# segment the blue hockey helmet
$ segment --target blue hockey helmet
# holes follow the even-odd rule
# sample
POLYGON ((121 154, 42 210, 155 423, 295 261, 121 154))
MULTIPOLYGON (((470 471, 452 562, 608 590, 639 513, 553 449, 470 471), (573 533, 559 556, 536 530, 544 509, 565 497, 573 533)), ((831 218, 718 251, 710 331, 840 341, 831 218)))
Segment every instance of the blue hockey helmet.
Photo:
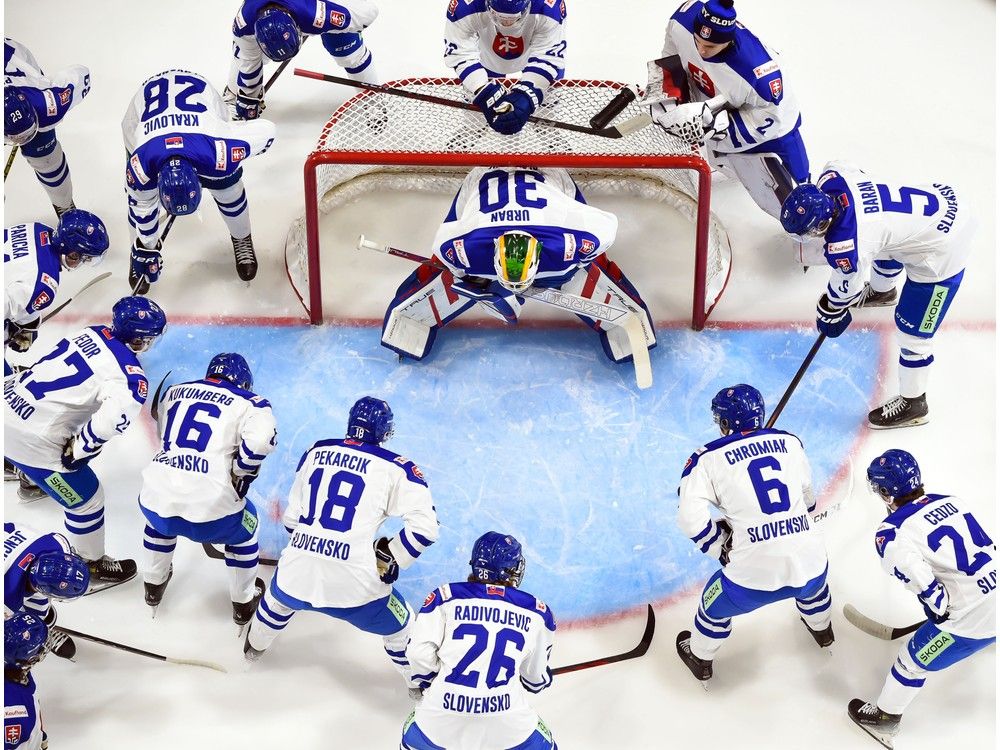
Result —
POLYGON ((525 571, 525 561, 520 543, 513 536, 491 531, 481 536, 473 545, 470 563, 474 578, 483 582, 491 582, 516 587, 520 585, 525 571))
POLYGON ((4 130, 5 142, 14 145, 23 146, 34 138, 38 130, 38 118, 26 95, 18 87, 9 85, 4 88, 4 102, 5 106, 4 119, 4 130))
POLYGON ((39 660, 44 645, 48 636, 48 629, 43 620, 33 613, 22 611, 14 614, 4 621, 4 666, 19 667, 29 665, 39 660))
POLYGON ((348 420, 347 437, 353 439, 368 443, 380 444, 390 439, 394 433, 393 414, 391 409, 386 401, 372 397, 367 396, 358 400, 350 410, 348 420))
POLYGON ((140 296, 127 296, 116 302, 112 309, 112 334, 135 352, 147 351, 155 340, 164 332, 166 325, 166 316, 162 309, 150 299, 140 296))
POLYGON ((527 15, 530 9, 531 0, 486 0, 486 4, 495 26, 499 29, 510 29, 517 26, 527 15))
POLYGON ((250 368, 244 357, 237 353, 221 353, 214 356, 208 366, 206 377, 223 379, 244 390, 251 390, 253 385, 253 376, 250 368))
POLYGON ((922 479, 919 466, 913 455, 902 449, 889 449, 872 461, 867 470, 867 476, 870 489, 890 507, 895 500, 922 488, 922 479))
POLYGON ((790 234, 800 236, 825 236, 835 215, 835 205, 833 199, 812 183, 804 183, 794 188, 785 199, 782 205, 780 219, 783 229, 790 234))
POLYGON ((198 175, 190 162, 186 159, 178 157, 171 157, 161 169, 158 176, 158 185, 160 201, 168 213, 173 216, 182 216, 194 213, 200 204, 201 196, 201 186, 198 175))
POLYGON ((75 268, 82 263, 97 265, 102 261, 109 246, 109 240, 107 230, 101 219, 93 213, 78 209, 70 209, 62 214, 52 239, 56 249, 62 257, 62 262, 65 268, 75 268))
POLYGON ((90 582, 90 572, 85 560, 74 554, 54 551, 40 554, 32 562, 28 570, 28 580, 33 589, 51 598, 62 599, 72 599, 81 596, 86 592, 90 582))
POLYGON ((764 427, 765 407, 763 396, 755 387, 745 384, 738 384, 719 391, 712 400, 711 409, 714 419, 724 434, 756 430, 764 427))
POLYGON ((274 61, 281 62, 291 59, 297 54, 301 46, 301 34, 297 24, 288 11, 281 8, 272 7, 264 10, 257 19, 254 26, 255 37, 265 56, 274 61))

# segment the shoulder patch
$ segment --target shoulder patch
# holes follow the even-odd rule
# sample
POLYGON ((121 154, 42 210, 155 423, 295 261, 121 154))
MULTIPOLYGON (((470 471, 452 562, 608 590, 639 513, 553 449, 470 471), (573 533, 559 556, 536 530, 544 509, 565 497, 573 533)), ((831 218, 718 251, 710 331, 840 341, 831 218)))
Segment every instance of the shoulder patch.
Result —
POLYGON ((422 607, 426 607, 432 603, 433 603, 436 598, 436 591, 431 591, 427 596, 424 601, 422 607))
POLYGON ((535 609, 543 613, 547 612, 547 607, 543 601, 536 598, 535 609))
POLYGON ((504 597, 506 589, 504 586, 501 586, 489 584, 486 587, 486 592, 488 596, 495 596, 504 597))
POLYGON ((778 70, 779 68, 777 61, 772 60, 753 69, 753 71, 755 78, 760 79, 778 70))

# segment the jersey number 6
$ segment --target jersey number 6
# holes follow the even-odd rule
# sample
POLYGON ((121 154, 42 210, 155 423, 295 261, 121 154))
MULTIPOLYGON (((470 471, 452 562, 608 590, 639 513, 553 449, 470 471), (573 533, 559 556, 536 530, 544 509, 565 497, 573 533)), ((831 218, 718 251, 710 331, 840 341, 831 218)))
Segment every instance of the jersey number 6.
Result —
POLYGON ((775 476, 766 479, 763 473, 765 469, 777 472, 781 472, 781 466, 778 460, 770 455, 753 459, 746 467, 759 504, 762 512, 769 515, 790 510, 790 500, 788 487, 775 476))

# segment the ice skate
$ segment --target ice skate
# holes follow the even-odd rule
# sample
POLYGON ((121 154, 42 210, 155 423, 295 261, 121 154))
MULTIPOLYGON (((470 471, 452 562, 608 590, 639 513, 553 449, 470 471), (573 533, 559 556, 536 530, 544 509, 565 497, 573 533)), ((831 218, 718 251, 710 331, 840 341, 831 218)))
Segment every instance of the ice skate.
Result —
POLYGON ((17 471, 17 477, 19 484, 17 493, 21 503, 30 503, 38 500, 46 496, 48 493, 37 485, 21 471, 17 471))
POLYGON ((4 462, 4 481, 15 481, 19 479, 18 470, 14 465, 5 459, 4 462))
POLYGON ((676 646, 678 655, 696 679, 703 683, 703 687, 707 690, 705 683, 713 677, 713 668, 712 661, 700 659, 691 652, 690 645, 691 631, 682 631, 677 635, 676 646))
POLYGON ((264 654, 266 649, 255 649, 250 643, 249 638, 250 634, 248 629, 246 636, 243 649, 244 657, 247 662, 256 662, 264 654))
POLYGON ((893 746, 893 738, 898 732, 902 715, 886 713, 874 705, 859 699, 852 699, 848 706, 848 713, 852 721, 885 747, 892 750, 893 746))
POLYGON ((162 600, 167 585, 172 577, 173 570, 171 565, 168 571, 167 578, 161 583, 155 585, 144 581, 144 591, 145 603, 152 608, 151 615, 155 619, 157 609, 162 600))
POLYGON ((254 279, 257 273, 258 265, 253 243, 252 236, 249 235, 244 238, 239 238, 231 237, 234 253, 237 271, 241 280, 248 281, 254 279))
POLYGON ((803 618, 799 618, 819 647, 827 648, 833 644, 835 639, 832 627, 832 623, 821 631, 813 630, 803 618))
POLYGON ((105 555, 96 560, 88 560, 87 564, 90 571, 91 579, 90 585, 85 595, 88 595, 123 584, 136 576, 137 572, 137 565, 134 560, 128 559, 117 560, 105 555))
POLYGON ((242 637, 244 629, 252 618, 256 610, 257 606, 265 591, 265 583, 261 578, 257 578, 255 584, 255 592, 252 598, 248 602, 242 603, 233 602, 233 619, 238 627, 238 635, 242 637))
POLYGON ((75 643, 72 638, 60 630, 50 629, 44 648, 47 652, 51 653, 58 657, 74 661, 77 649, 75 643))
POLYGON ((925 393, 915 398, 906 398, 897 395, 869 413, 867 418, 871 429, 892 429, 926 424, 929 420, 929 413, 925 393))
POLYGON ((68 206, 62 207, 57 206, 53 205, 54 210, 57 215, 57 218, 60 218, 68 211, 76 209, 75 203, 71 201, 71 202, 68 206))
POLYGON ((870 284, 866 284, 863 290, 859 301, 856 306, 859 307, 869 308, 890 306, 895 304, 897 300, 897 291, 895 287, 883 292, 876 292, 870 284))

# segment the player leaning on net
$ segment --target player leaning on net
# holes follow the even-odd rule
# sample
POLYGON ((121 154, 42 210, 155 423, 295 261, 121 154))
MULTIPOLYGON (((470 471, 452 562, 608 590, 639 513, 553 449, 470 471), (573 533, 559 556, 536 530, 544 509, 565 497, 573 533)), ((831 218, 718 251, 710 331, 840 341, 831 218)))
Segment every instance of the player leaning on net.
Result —
POLYGON ((877 700, 872 704, 856 698, 849 703, 848 712, 853 721, 887 747, 892 747, 891 738, 898 732, 903 713, 922 688, 929 673, 943 670, 996 642, 996 597, 997 575, 994 543, 966 502, 955 496, 925 493, 919 466, 913 456, 904 450, 890 449, 872 461, 866 472, 870 488, 886 505, 890 513, 876 531, 875 546, 885 572, 902 582, 921 601, 928 620, 899 651, 877 700))
POLYGON ((673 15, 668 23, 662 54, 666 68, 664 76, 665 89, 674 99, 652 106, 653 118, 671 132, 692 121, 710 135, 707 157, 712 166, 735 176, 762 210, 779 219, 782 201, 796 184, 809 180, 809 161, 800 132, 801 118, 797 101, 787 89, 779 57, 737 20, 732 0, 687 1, 673 15), (702 103, 719 96, 726 98, 725 108, 714 114, 702 103))
POLYGON ((401 750, 437 750, 441 748, 476 748, 480 750, 555 750, 556 745, 548 728, 528 703, 526 692, 539 693, 553 683, 549 662, 556 626, 553 613, 542 601, 519 588, 526 568, 521 544, 512 536, 489 531, 473 543, 468 581, 442 585, 428 595, 415 623, 407 653, 412 667, 411 692, 422 695, 403 728, 401 750))
POLYGON ((246 495, 265 458, 276 448, 276 423, 268 401, 253 392, 253 375, 245 359, 237 353, 219 353, 211 359, 204 378, 170 387, 156 408, 162 445, 143 472, 139 504, 145 519, 143 573, 146 603, 156 611, 173 572, 172 561, 178 535, 197 542, 224 544, 234 620, 242 629, 250 620, 264 591, 263 580, 256 578, 258 563, 258 512, 246 495))
POLYGON ((128 216, 133 242, 128 283, 135 293, 144 294, 159 277, 162 268, 160 206, 172 217, 190 215, 199 208, 203 186, 212 194, 230 234, 239 278, 252 281, 258 271, 252 236, 248 202, 242 181, 242 164, 248 158, 266 152, 275 137, 275 124, 263 119, 247 122, 230 122, 220 94, 201 75, 174 68, 152 76, 140 86, 123 118, 122 129, 127 158, 125 174, 128 216))
POLYGON ((380 399, 365 396, 354 404, 349 413, 346 439, 319 440, 301 458, 283 520, 292 537, 278 560, 272 583, 258 608, 243 649, 248 660, 257 660, 286 626, 296 611, 311 610, 347 621, 359 629, 382 636, 385 651, 397 671, 407 679, 410 671, 405 652, 413 613, 402 594, 393 586, 401 570, 409 567, 438 537, 438 522, 431 494, 421 471, 413 462, 381 446, 393 434, 393 416, 388 404, 380 399), (391 539, 384 536, 372 539, 388 517, 402 518, 404 528, 391 539))
MULTIPOLYGON (((95 214, 71 208, 60 217, 57 228, 34 222, 4 228, 5 347, 18 352, 26 352, 35 341, 41 316, 52 304, 56 295, 62 270, 74 270, 84 264, 98 265, 110 245, 106 227, 95 214)), ((5 376, 12 373, 5 356, 4 369, 5 376)))
MULTIPOLYGON (((4 526, 4 602, 6 615, 22 611, 29 611, 50 626, 56 622, 57 612, 50 600, 70 600, 84 595, 89 587, 90 573, 86 562, 73 552, 66 537, 56 533, 40 533, 22 524, 6 522, 4 526)), ((51 632, 45 648, 60 657, 73 659, 77 647, 70 637, 62 633, 51 632)))
POLYGON ((445 64, 453 69, 471 98, 482 111, 489 127, 502 134, 515 134, 523 128, 528 119, 543 102, 549 87, 564 76, 566 0, 449 0, 445 29, 445 64), (508 78, 520 74, 520 79, 508 90, 495 79, 508 78))
POLYGON ((45 646, 50 631, 38 616, 28 612, 20 612, 4 618, 4 748, 23 750, 47 750, 48 738, 42 727, 40 706, 36 694, 36 684, 30 672, 31 668, 45 656, 45 646))
POLYGON ((19 147, 48 195, 57 215, 75 207, 72 182, 67 161, 55 132, 56 127, 71 109, 81 102, 90 91, 90 71, 82 65, 74 65, 50 77, 45 75, 32 54, 24 45, 6 37, 4 41, 5 73, 4 101, 5 105, 4 122, 5 143, 19 147))
POLYGON ((137 354, 147 351, 163 332, 167 321, 161 308, 146 298, 129 296, 117 301, 112 309, 112 324, 84 328, 70 338, 64 339, 24 372, 6 378, 4 385, 4 458, 64 508, 65 524, 74 550, 87 561, 93 581, 113 585, 132 579, 137 570, 134 560, 115 560, 105 555, 105 492, 90 463, 113 437, 124 433, 139 413, 147 397, 148 383, 137 354))
POLYGON ((701 597, 692 630, 677 634, 677 652, 696 679, 704 681, 713 676, 713 659, 732 630, 732 618, 781 600, 794 599, 802 621, 817 644, 824 648, 835 641, 831 621, 831 599, 827 582, 827 556, 822 538, 811 526, 809 515, 814 509, 810 466, 800 440, 790 433, 765 427, 765 408, 762 394, 750 385, 740 384, 722 390, 712 399, 711 412, 723 436, 699 449, 685 463, 681 478, 678 524, 704 554, 718 558, 723 567, 708 580, 701 597), (721 512, 721 517, 712 516, 713 508, 721 512))
POLYGON ((817 303, 817 329, 831 338, 841 335, 852 321, 850 306, 894 306, 899 348, 899 394, 867 414, 870 427, 881 429, 923 424, 930 420, 926 394, 933 353, 933 337, 939 329, 960 286, 971 250, 974 225, 969 209, 951 186, 943 183, 913 186, 880 181, 847 162, 828 162, 816 184, 799 185, 785 201, 780 219, 785 230, 793 235, 822 239, 826 261, 832 269, 827 289, 817 303), (905 271, 905 283, 897 301, 896 283, 905 271))
MULTIPOLYGON (((530 287, 553 288, 602 303, 609 298, 638 316, 649 349, 657 345, 651 317, 639 293, 606 253, 615 240, 619 220, 612 214, 588 205, 569 173, 562 169, 525 170, 476 168, 468 174, 432 244, 441 263, 423 264, 402 283, 388 308, 383 323, 382 344, 404 356, 421 359, 429 353, 439 329, 478 304, 495 317, 509 324, 517 324, 524 298, 517 295, 530 287)), ((599 333, 606 355, 615 362, 632 361, 632 350, 623 327, 605 328, 602 322, 580 315, 582 321, 599 333)))
POLYGON ((233 58, 225 94, 226 103, 233 107, 234 119, 256 119, 264 109, 263 72, 265 59, 278 62, 288 61, 297 55, 306 37, 319 34, 324 47, 349 77, 368 83, 378 83, 372 55, 360 34, 378 17, 378 8, 369 0, 344 0, 340 3, 323 0, 244 0, 233 22, 233 58))

